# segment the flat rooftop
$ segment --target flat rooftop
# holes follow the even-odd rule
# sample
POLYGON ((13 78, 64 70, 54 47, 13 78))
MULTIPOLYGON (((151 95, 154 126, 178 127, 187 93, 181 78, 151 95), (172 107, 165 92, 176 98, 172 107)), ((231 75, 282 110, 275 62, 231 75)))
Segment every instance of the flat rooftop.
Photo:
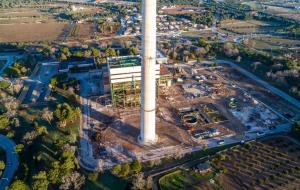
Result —
POLYGON ((108 64, 110 68, 121 68, 126 67, 141 66, 141 63, 142 61, 140 56, 121 56, 119 57, 112 57, 107 59, 108 64))

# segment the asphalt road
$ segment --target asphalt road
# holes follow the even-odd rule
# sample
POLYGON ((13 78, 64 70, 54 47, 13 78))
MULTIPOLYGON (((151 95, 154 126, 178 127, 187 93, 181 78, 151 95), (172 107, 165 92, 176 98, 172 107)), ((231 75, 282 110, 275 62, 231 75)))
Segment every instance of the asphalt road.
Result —
POLYGON ((18 155, 15 151, 15 143, 4 135, 0 135, 0 147, 5 151, 6 155, 6 166, 4 171, 0 180, 0 190, 4 190, 10 183, 13 178, 14 174, 18 167, 19 166, 18 155))

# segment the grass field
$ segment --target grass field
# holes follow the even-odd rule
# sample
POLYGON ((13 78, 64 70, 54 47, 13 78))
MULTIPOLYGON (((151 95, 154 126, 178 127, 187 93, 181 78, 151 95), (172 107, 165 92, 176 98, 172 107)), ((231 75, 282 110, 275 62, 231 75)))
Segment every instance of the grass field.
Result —
POLYGON ((240 34, 259 33, 266 33, 271 30, 275 30, 273 29, 280 26, 279 25, 275 23, 269 23, 256 20, 225 20, 221 22, 221 29, 232 32, 240 34))
POLYGON ((299 21, 300 21, 300 12, 299 10, 295 10, 287 8, 276 6, 266 6, 266 12, 280 16, 292 19, 299 21))
POLYGON ((4 24, 0 25, 0 42, 24 42, 41 41, 56 40, 63 34, 64 30, 68 25, 67 23, 62 23, 55 22, 51 23, 41 23, 19 24, 4 24))
POLYGON ((192 171, 180 170, 176 171, 166 175, 159 179, 159 185, 161 190, 170 190, 189 189, 202 189, 201 183, 202 184, 203 184, 214 177, 214 173, 211 172, 203 175, 199 173, 192 171))
POLYGON ((239 20, 229 19, 227 20, 223 20, 221 23, 221 27, 249 27, 266 26, 270 26, 270 24, 260 21, 254 20, 239 20))
POLYGON ((38 17, 42 15, 42 14, 38 9, 24 8, 13 8, 11 9, 1 9, 0 12, 0 18, 4 18, 19 17, 38 17))
POLYGON ((55 16, 47 13, 47 8, 43 9, 37 8, 14 8, 10 9, 1 9, 0 12, 0 24, 15 24, 20 23, 18 24, 25 23, 29 23, 46 22, 55 21, 55 16))
POLYGON ((182 35, 186 37, 192 38, 196 38, 203 37, 207 40, 209 41, 209 39, 216 38, 217 36, 217 35, 213 33, 209 30, 205 30, 207 31, 191 31, 183 32, 182 35))
POLYGON ((105 190, 125 190, 128 183, 126 180, 113 176, 110 172, 103 172, 105 173, 101 174, 95 182, 87 181, 87 182, 83 189, 86 190, 100 190, 98 189, 105 190))
POLYGON ((254 38, 250 40, 253 41, 254 41, 254 48, 261 50, 268 49, 274 49, 286 48, 299 47, 300 45, 300 40, 297 40, 280 37, 257 37, 259 38, 254 38))

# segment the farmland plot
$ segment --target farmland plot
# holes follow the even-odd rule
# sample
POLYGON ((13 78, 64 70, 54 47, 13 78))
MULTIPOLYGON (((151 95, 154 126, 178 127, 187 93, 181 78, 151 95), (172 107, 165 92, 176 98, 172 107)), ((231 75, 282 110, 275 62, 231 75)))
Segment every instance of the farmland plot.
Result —
POLYGON ((225 178, 224 176, 226 186, 229 186, 230 189, 297 189, 300 185, 300 146, 288 138, 282 137, 281 137, 253 142, 237 148, 229 150, 222 154, 215 157, 211 162, 214 166, 216 168, 226 171, 225 178))
POLYGON ((4 24, 0 25, 0 42, 23 42, 42 41, 49 41, 56 40, 63 34, 64 30, 68 25, 69 24, 65 23, 54 22, 52 23, 41 23, 19 24, 4 24))

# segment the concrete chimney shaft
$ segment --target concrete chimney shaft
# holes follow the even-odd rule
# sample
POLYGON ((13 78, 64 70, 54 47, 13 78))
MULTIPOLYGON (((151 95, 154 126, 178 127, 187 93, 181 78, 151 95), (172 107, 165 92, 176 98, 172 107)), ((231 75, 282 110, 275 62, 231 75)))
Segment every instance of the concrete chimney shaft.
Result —
POLYGON ((142 83, 141 106, 141 128, 140 135, 139 139, 142 144, 152 144, 156 142, 155 121, 156 97, 156 77, 155 73, 156 55, 156 10, 157 4, 156 0, 142 0, 142 15, 143 19, 142 34, 142 83))

